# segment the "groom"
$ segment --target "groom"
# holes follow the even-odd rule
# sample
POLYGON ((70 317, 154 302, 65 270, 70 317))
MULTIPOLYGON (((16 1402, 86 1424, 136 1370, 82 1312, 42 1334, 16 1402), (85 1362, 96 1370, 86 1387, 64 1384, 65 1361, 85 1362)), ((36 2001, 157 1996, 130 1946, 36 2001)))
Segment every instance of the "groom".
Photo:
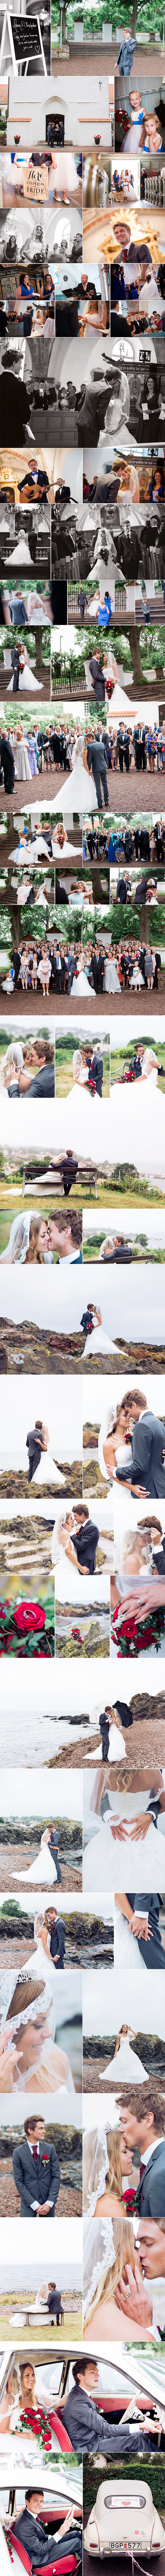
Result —
POLYGON ((58 1830, 52 1825, 52 1830, 50 1827, 50 1833, 48 1847, 50 1851, 51 1858, 55 1861, 57 1877, 57 1884, 61 1884, 61 1871, 60 1864, 58 1856, 59 1834, 58 1830))
MULTIPOLYGON (((86 1333, 89 1337, 93 1328, 93 1300, 90 1304, 90 1300, 88 1303, 87 1310, 85 1310, 81 1319, 81 1327, 86 1333)), ((99 1320, 101 1324, 101 1314, 99 1310, 99 1320)))
POLYGON ((75 1507, 74 1512, 74 1516, 77 1526, 76 1533, 72 1535, 72 1543, 75 1548, 78 1565, 83 1574, 95 1574, 96 1570, 96 1549, 100 1534, 99 1528, 96 1523, 92 1524, 87 1507, 84 1506, 81 1511, 81 1507, 75 1507))
POLYGON ((54 2211, 60 2187, 60 2168, 55 2148, 47 2141, 44 2146, 45 2134, 45 2122, 40 2113, 26 2120, 24 2124, 24 2135, 20 2145, 15 2146, 13 2152, 13 2172, 15 2186, 21 2200, 20 2215, 28 2215, 38 2217, 50 2214, 54 2217, 54 2211))
POLYGON ((141 1493, 150 1497, 157 1496, 165 1499, 165 1427, 163 1422, 151 1411, 141 1408, 140 1400, 135 1398, 130 1405, 130 1411, 134 1416, 134 1422, 131 1443, 133 1465, 131 1473, 129 1463, 127 1472, 126 1460, 123 1468, 117 1470, 117 1482, 121 1482, 137 1495, 141 1493))
POLYGON ((50 1956, 53 1957, 55 1968, 64 1970, 65 1937, 66 1925, 63 1916, 61 1919, 56 1911, 55 1907, 52 1905, 46 1909, 48 1931, 51 1935, 50 1942, 50 1956))

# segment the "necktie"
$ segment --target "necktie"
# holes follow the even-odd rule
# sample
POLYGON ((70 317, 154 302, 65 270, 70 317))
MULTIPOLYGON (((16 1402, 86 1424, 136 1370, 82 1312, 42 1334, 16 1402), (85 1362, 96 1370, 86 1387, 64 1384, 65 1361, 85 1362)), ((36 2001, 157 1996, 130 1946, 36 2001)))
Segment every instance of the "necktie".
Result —
POLYGON ((37 2146, 33 2146, 32 2150, 33 2156, 33 2158, 37 2166, 39 2159, 39 2151, 37 2148, 37 2146))
POLYGON ((141 2162, 140 2165, 140 2183, 145 2170, 145 2162, 141 2162))

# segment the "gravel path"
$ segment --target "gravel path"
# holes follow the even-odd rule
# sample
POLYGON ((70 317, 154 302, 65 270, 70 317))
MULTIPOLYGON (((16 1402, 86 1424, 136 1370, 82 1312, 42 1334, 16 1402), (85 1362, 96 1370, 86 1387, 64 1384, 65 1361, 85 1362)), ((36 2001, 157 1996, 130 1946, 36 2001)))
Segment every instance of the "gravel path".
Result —
MULTIPOLYGON (((129 1757, 132 1764, 136 1762, 138 1768, 139 1764, 153 1763, 153 1755, 158 1764, 164 1762, 164 1718, 155 1723, 155 1712, 153 1721, 134 1721, 129 1735, 129 1757)), ((70 1748, 61 1749, 57 1755, 49 1761, 48 1770, 79 1770, 83 1768, 90 1770, 90 1765, 86 1763, 86 1754, 89 1749, 89 1736, 87 1740, 85 1730, 85 1737, 78 1742, 72 1743, 70 1748)), ((91 1772, 95 1754, 98 1750, 98 1734, 91 1739, 91 1772)))
MULTIPOLYGON (((100 2093, 101 2067, 104 2069, 104 2086, 103 2088, 105 2095, 109 2095, 111 2084, 110 2075, 106 2077, 105 2072, 105 2059, 103 2055, 103 2059, 95 2054, 94 2059, 90 2058, 85 2061, 83 2054, 83 2094, 90 2094, 100 2093)), ((160 2092, 160 2078, 157 2073, 155 2076, 154 2061, 153 2057, 153 2065, 151 2070, 151 2074, 154 2081, 154 2090, 160 2092)), ((110 2063, 108 2056, 108 2043, 107 2046, 107 2064, 110 2063)), ((127 2102, 127 2088, 125 2088, 125 2099, 127 2102)), ((122 2083, 122 2097, 123 2099, 124 2087, 122 2083)), ((115 2092, 117 2092, 117 2082, 115 2085, 115 2092)), ((136 2184, 137 2182, 137 2173, 136 2175, 136 2184)))
MULTIPOLYGON (((136 808, 136 787, 138 791, 137 798, 138 811, 148 812, 149 800, 153 809, 157 813, 162 812, 164 799, 164 774, 156 769, 152 774, 147 766, 147 772, 132 770, 129 774, 114 770, 108 772, 109 801, 110 809, 118 815, 123 812, 123 803, 126 794, 127 816, 136 808)), ((29 779, 29 796, 26 781, 15 782, 14 791, 5 798, 7 813, 20 812, 22 807, 25 793, 25 811, 35 803, 41 803, 43 797, 52 808, 52 803, 59 794, 62 808, 62 788, 64 781, 64 772, 57 770, 54 765, 52 771, 44 769, 41 774, 39 771, 29 779)), ((4 785, 0 791, 0 812, 4 807, 4 785)))
MULTIPOLYGON (((81 1022, 83 1015, 91 1021, 91 1003, 97 1005, 97 1017, 105 1017, 107 1022, 107 1003, 109 1003, 109 1009, 110 1017, 119 1015, 119 998, 121 1016, 132 1017, 139 1019, 139 1003, 144 1015, 155 1018, 164 1013, 165 1005, 165 978, 163 968, 159 978, 158 991, 150 990, 144 986, 140 993, 121 987, 112 995, 100 994, 95 997, 90 990, 89 1001, 85 993, 85 1001, 76 994, 76 1019, 80 1016, 81 1022)), ((66 1010, 73 1020, 73 1002, 72 995, 64 994, 58 995, 49 990, 48 995, 42 997, 42 1023, 45 1014, 47 1019, 53 1015, 66 1018, 66 1010)), ((15 1015, 17 1020, 20 1006, 20 989, 18 985, 9 998, 1 988, 1 1012, 5 1019, 10 1009, 10 997, 11 1002, 12 1022, 15 1015)), ((23 1004, 25 1015, 31 1018, 36 1015, 36 993, 29 989, 23 996, 23 1004)))

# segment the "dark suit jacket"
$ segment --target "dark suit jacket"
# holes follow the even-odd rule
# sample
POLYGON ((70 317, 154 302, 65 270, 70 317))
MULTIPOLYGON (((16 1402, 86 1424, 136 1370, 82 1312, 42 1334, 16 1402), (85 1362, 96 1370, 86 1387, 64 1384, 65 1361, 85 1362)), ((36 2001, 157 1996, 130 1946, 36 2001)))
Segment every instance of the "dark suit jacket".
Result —
POLYGON ((15 2526, 16 2536, 26 2551, 30 2560, 32 2568, 38 2566, 47 2566, 55 2555, 56 2544, 55 2541, 55 2535, 51 2534, 51 2539, 46 2538, 44 2526, 40 2518, 40 2521, 34 2518, 29 2509, 25 2506, 21 2514, 18 2515, 15 2526))
POLYGON ((96 1548, 99 1538, 99 1528, 89 1520, 82 1529, 81 1535, 73 1538, 73 1544, 75 1548, 78 1564, 88 1564, 88 1569, 90 1573, 95 1573, 96 1567, 96 1548))
POLYGON ((32 2201, 36 2200, 39 2206, 49 2199, 54 2209, 60 2187, 60 2168, 55 2148, 46 2142, 40 2144, 39 2162, 37 2167, 31 2155, 26 2137, 21 2143, 20 2147, 15 2147, 13 2153, 13 2171, 16 2188, 21 2197, 21 2214, 29 2214, 34 2218, 36 2214, 32 2207, 32 2201), (48 2158, 45 2166, 44 2157, 48 2158))
POLYGON ((164 2138, 154 2146, 150 2159, 144 2169, 139 2188, 139 2211, 146 2216, 152 2216, 156 2221, 164 2216, 164 2138))
POLYGON ((133 1459, 133 1481, 144 1485, 147 1493, 151 1496, 165 1497, 165 1467, 162 1456, 162 1450, 165 1445, 165 1426, 152 1412, 147 1411, 143 1418, 134 1426, 132 1443, 133 1459))
POLYGON ((64 1964, 65 1940, 65 1936, 66 1926, 63 1918, 59 1917, 53 1927, 51 1936, 50 1947, 50 1956, 54 1957, 57 1951, 58 1955, 56 1962, 56 1965, 63 1968, 64 1964))
POLYGON ((38 1073, 35 1078, 31 1081, 29 1092, 29 1097, 32 1096, 35 1098, 49 1096, 54 1098, 55 1094, 55 1078, 54 1065, 47 1063, 43 1069, 38 1069, 38 1073))
POLYGON ((95 1081, 96 1088, 96 1092, 98 1096, 102 1097, 103 1064, 103 1060, 100 1059, 100 1055, 94 1054, 93 1063, 91 1067, 91 1076, 95 1081))

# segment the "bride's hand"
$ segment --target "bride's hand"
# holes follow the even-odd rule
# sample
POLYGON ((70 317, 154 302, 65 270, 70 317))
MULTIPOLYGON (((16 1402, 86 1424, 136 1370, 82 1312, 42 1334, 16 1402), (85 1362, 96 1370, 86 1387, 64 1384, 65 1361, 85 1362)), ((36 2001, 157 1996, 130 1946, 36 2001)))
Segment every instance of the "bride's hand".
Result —
POLYGON ((130 1826, 130 1838, 131 1840, 135 1839, 136 1840, 140 1839, 144 1840, 149 1829, 150 1824, 152 1820, 151 1815, 141 1814, 141 1817, 137 1816, 134 1821, 130 1826))
POLYGON ((133 1914, 128 1924, 128 1929, 133 1935, 134 1939, 143 1939, 146 1943, 150 1938, 153 1939, 153 1931, 149 1927, 148 1920, 143 1915, 138 1917, 133 1914))

